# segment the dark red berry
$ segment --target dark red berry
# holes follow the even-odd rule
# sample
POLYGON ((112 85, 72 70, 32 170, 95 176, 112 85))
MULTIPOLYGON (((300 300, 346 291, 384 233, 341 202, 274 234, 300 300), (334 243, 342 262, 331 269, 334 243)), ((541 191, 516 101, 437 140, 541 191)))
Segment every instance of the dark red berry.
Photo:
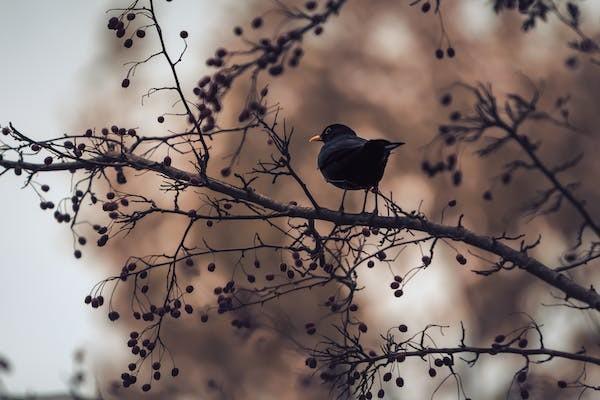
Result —
POLYGON ((307 10, 314 10, 316 8, 317 4, 317 2, 315 1, 309 1, 307 2, 306 2, 305 6, 307 10))
POLYGON ((558 387, 562 389, 566 388, 567 387, 567 383, 565 381, 561 380, 560 379, 557 383, 558 387))
POLYGON ((252 20, 251 24, 254 29, 257 29, 261 27, 263 23, 263 19, 261 17, 257 17, 252 20))

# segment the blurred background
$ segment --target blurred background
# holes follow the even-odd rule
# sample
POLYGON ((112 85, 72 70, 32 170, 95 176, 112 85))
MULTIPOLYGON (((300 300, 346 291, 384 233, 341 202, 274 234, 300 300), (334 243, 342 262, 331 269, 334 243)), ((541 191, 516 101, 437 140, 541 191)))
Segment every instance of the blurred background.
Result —
MULTIPOLYGON (((432 12, 426 15, 404 2, 381 0, 374 2, 350 1, 339 16, 327 23, 322 37, 309 36, 304 43, 305 54, 300 68, 268 81, 272 97, 281 104, 287 123, 295 127, 294 164, 325 207, 338 207, 340 192, 324 183, 314 169, 318 146, 307 145, 306 139, 330 123, 341 122, 353 127, 362 137, 397 139, 409 143, 390 159, 381 190, 394 196, 405 210, 419 209, 435 221, 448 200, 456 199, 459 205, 444 217, 451 222, 464 212, 465 225, 481 233, 523 232, 533 239, 543 232, 543 242, 532 254, 553 267, 573 244, 578 219, 566 205, 560 214, 532 220, 520 217, 524 203, 545 187, 539 176, 517 176, 509 186, 492 185, 501 165, 515 158, 516 147, 482 162, 466 147, 458 157, 465 182, 456 188, 448 175, 428 178, 419 168, 424 157, 436 157, 428 145, 453 109, 468 110, 469 97, 457 95, 451 109, 441 107, 438 99, 456 82, 492 82, 497 94, 532 93, 529 79, 543 88, 543 104, 551 109, 557 97, 571 94, 571 117, 588 135, 575 135, 544 125, 527 126, 532 136, 544 142, 540 154, 551 164, 584 149, 589 156, 598 151, 597 133, 600 84, 598 67, 581 59, 576 69, 565 67, 565 60, 574 54, 566 45, 573 33, 552 19, 526 34, 520 31, 521 18, 516 12, 494 15, 491 2, 472 0, 443 3, 444 25, 457 54, 454 59, 436 60, 433 54, 440 44, 440 25, 432 12), (482 201, 483 191, 493 188, 493 202, 482 201)), ((13 395, 67 393, 73 385, 73 375, 83 371, 83 393, 92 396, 98 390, 108 398, 137 398, 141 392, 110 389, 129 361, 124 339, 135 324, 125 319, 110 325, 103 312, 92 312, 82 300, 96 282, 118 272, 129 255, 142 255, 159 248, 169 252, 182 228, 179 220, 158 217, 143 223, 135 234, 98 251, 86 249, 83 260, 74 260, 71 233, 38 208, 35 192, 17 189, 23 181, 8 173, 0 179, 1 262, 0 267, 0 355, 11 364, 8 373, 0 371, 0 390, 13 395)), ((0 44, 0 123, 11 122, 34 139, 114 125, 136 127, 141 134, 156 135, 177 127, 177 120, 158 125, 155 116, 170 111, 174 98, 158 94, 140 104, 142 94, 169 81, 169 71, 158 61, 140 68, 126 92, 120 86, 128 61, 141 59, 156 49, 151 37, 138 41, 128 50, 106 28, 107 8, 125 5, 117 0, 85 4, 77 0, 49 2, 28 0, 0 3, 0 34, 7 39, 0 44)), ((377 347, 377 334, 404 322, 413 333, 432 323, 451 326, 437 344, 455 346, 460 339, 460 321, 464 322, 469 343, 488 346, 494 337, 524 324, 523 311, 543 325, 546 347, 574 351, 585 345, 591 352, 598 351, 600 329, 596 314, 541 305, 553 302, 549 288, 520 271, 504 272, 485 279, 457 266, 452 251, 439 250, 432 266, 411 282, 400 300, 386 290, 393 276, 419 264, 419 249, 407 248, 392 265, 360 272, 359 282, 367 287, 360 297, 361 317, 369 324, 373 349, 377 347)), ((165 380, 145 398, 246 398, 269 399, 330 398, 327 391, 304 365, 304 356, 293 343, 303 339, 303 325, 324 312, 317 306, 330 294, 325 290, 300 294, 247 314, 256 323, 243 333, 230 328, 230 318, 217 318, 204 326, 196 317, 185 318, 167 326, 167 343, 183 374, 175 381, 165 380)), ((241 47, 231 30, 236 24, 248 29, 252 18, 274 8, 272 0, 175 1, 157 3, 168 45, 176 55, 182 46, 178 31, 188 30, 190 47, 178 71, 188 92, 208 70, 203 61, 218 47, 241 47)), ((458 367, 468 393, 475 399, 503 399, 522 360, 517 357, 482 357, 474 368, 458 367)), ((576 378, 579 366, 558 360, 530 371, 531 399, 571 399, 574 392, 556 390, 556 378, 576 378)), ((199 260, 184 276, 197 286, 197 307, 214 302, 211 289, 232 275, 233 259, 217 258, 218 274, 206 275, 207 260, 199 260)), ((425 366, 417 361, 404 366, 405 388, 387 391, 392 399, 426 399, 440 382, 427 377, 425 366)), ((598 158, 590 156, 563 178, 583 182, 578 192, 596 216, 600 211, 597 183, 598 158)), ((255 227, 221 224, 209 232, 198 231, 198 241, 206 235, 222 246, 249 242, 255 227)), ((235 172, 244 172, 270 151, 263 136, 250 137, 235 172)), ((227 164, 227 157, 240 138, 225 135, 215 143, 214 173, 227 164)), ((230 95, 221 125, 234 124, 247 89, 238 86, 230 95)), ((284 202, 302 197, 290 182, 263 186, 261 190, 284 202)), ((142 191, 160 200, 159 179, 145 176, 130 180, 128 191, 142 191)), ((600 10, 597 2, 581 2, 585 30, 596 35, 600 10)), ((57 199, 69 192, 69 177, 59 174, 47 178, 57 199)), ((573 273, 576 281, 599 285, 599 274, 590 270, 573 273)), ((435 398, 457 398, 454 386, 448 382, 435 398)), ((350 207, 359 209, 362 195, 349 195, 350 207)), ((114 300, 126 307, 129 297, 123 292, 114 300)), ((278 27, 268 19, 263 31, 268 34, 278 27)), ((198 206, 195 196, 186 196, 186 207, 198 206)), ((588 371, 591 380, 600 381, 598 369, 588 371)), ((269 264, 269 253, 256 255, 269 264)), ((507 397, 519 398, 516 386, 507 397)), ((581 397, 593 400, 593 392, 581 397)))

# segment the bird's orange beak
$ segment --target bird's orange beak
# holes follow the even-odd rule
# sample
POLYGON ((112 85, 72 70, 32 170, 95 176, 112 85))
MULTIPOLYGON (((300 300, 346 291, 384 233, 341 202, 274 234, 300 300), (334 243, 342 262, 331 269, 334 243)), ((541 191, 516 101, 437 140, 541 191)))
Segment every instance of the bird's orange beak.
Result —
POLYGON ((322 141, 321 137, 320 135, 316 135, 312 137, 309 140, 309 142, 322 141))

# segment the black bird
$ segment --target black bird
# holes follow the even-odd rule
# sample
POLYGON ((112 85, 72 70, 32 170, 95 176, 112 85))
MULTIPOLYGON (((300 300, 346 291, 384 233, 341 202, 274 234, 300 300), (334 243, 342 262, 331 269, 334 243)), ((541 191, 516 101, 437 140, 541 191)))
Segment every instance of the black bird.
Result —
POLYGON ((324 143, 318 157, 318 167, 327 181, 337 187, 344 189, 344 193, 340 209, 342 210, 345 196, 347 190, 365 190, 365 197, 363 205, 363 212, 366 205, 366 200, 369 189, 373 189, 377 194, 377 187, 383 176, 388 158, 392 150, 404 144, 403 142, 393 142, 383 139, 366 140, 360 137, 350 127, 340 124, 333 124, 325 128, 321 134, 311 137, 309 142, 320 141, 324 143))

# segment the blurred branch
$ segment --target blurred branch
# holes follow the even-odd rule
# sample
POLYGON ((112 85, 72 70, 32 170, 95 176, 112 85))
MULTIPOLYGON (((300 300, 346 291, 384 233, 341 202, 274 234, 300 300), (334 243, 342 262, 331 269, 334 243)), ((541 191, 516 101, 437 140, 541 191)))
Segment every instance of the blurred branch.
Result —
POLYGON ((547 22, 549 14, 555 16, 559 22, 574 33, 578 39, 569 42, 569 47, 583 54, 587 54, 593 64, 600 65, 600 59, 596 57, 600 54, 600 47, 597 42, 589 35, 585 33, 581 26, 583 16, 577 0, 571 1, 539 0, 494 0, 494 9, 497 14, 505 10, 516 10, 525 18, 521 26, 522 30, 526 32, 534 29, 539 22, 547 22))
POLYGON ((547 113, 539 110, 538 103, 541 96, 536 89, 529 100, 515 93, 510 93, 502 105, 492 91, 491 84, 480 84, 476 86, 460 83, 461 87, 466 88, 475 98, 474 113, 464 116, 458 113, 456 118, 450 124, 440 127, 440 134, 447 144, 454 144, 462 142, 470 143, 480 141, 488 131, 497 128, 505 134, 499 138, 491 137, 492 143, 477 151, 482 158, 498 151, 509 142, 516 143, 530 161, 517 160, 507 164, 503 179, 509 180, 512 173, 519 169, 536 170, 543 175, 550 184, 551 188, 543 192, 539 199, 530 206, 532 212, 538 212, 553 199, 557 202, 545 212, 556 212, 560 207, 562 199, 566 200, 582 218, 584 224, 582 228, 588 227, 600 238, 600 225, 587 209, 584 201, 579 199, 574 195, 573 190, 578 184, 564 184, 556 175, 576 166, 583 159, 581 154, 555 167, 548 167, 537 153, 540 143, 533 142, 530 136, 522 132, 522 126, 528 120, 544 121, 570 129, 574 129, 567 121, 559 122, 547 113))

